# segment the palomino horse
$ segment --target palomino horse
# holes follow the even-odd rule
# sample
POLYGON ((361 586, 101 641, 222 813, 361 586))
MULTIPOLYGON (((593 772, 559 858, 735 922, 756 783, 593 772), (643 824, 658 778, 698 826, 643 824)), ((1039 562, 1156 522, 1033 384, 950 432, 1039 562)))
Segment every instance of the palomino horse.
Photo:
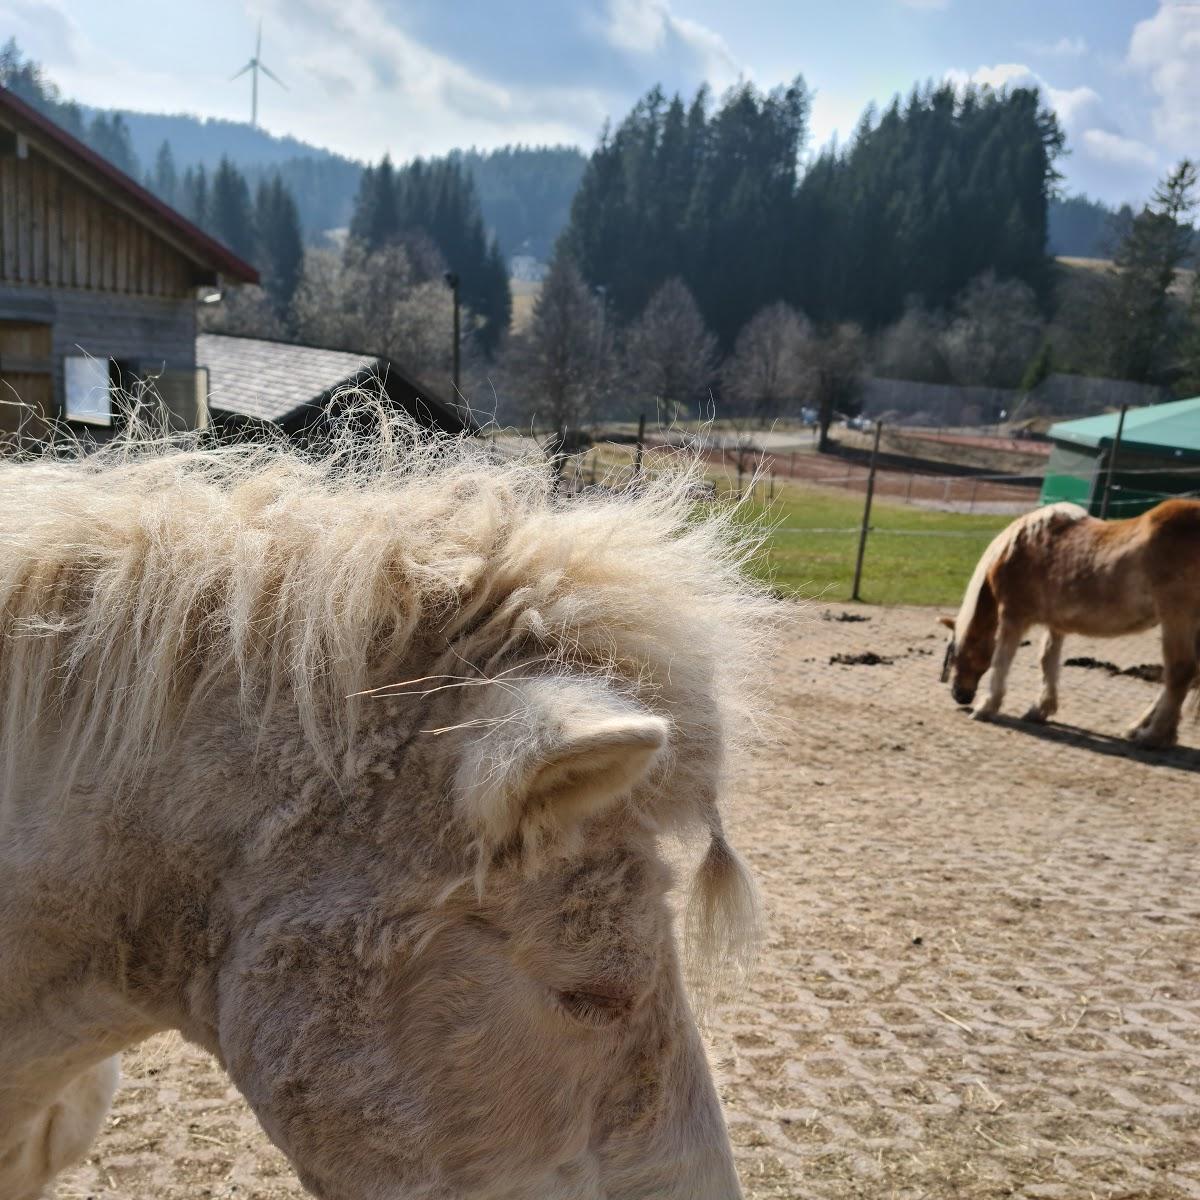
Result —
POLYGON ((1144 746, 1167 746, 1175 741, 1182 704, 1196 676, 1200 634, 1200 501, 1167 500, 1136 518, 1107 522, 1091 517, 1079 505, 1060 503, 1040 508, 1017 519, 992 541, 977 564, 956 619, 941 618, 952 630, 942 674, 958 704, 971 705, 981 677, 991 666, 989 693, 972 715, 983 720, 999 712, 1011 663, 1024 634, 1035 624, 1047 628, 1040 655, 1044 683, 1039 701, 1024 714, 1027 721, 1045 721, 1057 710, 1059 669, 1064 635, 1072 633, 1095 637, 1117 637, 1161 626, 1164 669, 1162 691, 1128 735, 1144 746))
POLYGON ((707 969, 744 949, 753 923, 753 886, 724 836, 717 801, 777 607, 742 577, 743 545, 727 517, 699 518, 685 482, 563 502, 544 467, 495 463, 467 442, 420 443, 411 429, 391 427, 366 452, 345 446, 318 462, 278 446, 206 448, 127 443, 76 460, 0 465, 0 1171, 3 1200, 28 1200, 92 1141, 117 1084, 116 1052, 160 1030, 176 1029, 218 1057, 309 1190, 328 1200, 633 1200, 729 1200, 740 1195, 721 1111, 682 979, 662 837, 698 826, 708 847, 693 882, 688 928, 707 969))

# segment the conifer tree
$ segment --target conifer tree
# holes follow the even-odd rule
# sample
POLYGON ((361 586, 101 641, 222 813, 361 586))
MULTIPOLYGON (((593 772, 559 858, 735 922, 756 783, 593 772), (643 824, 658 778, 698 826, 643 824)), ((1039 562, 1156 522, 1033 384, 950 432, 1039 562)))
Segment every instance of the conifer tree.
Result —
POLYGON ((150 180, 150 188, 167 204, 173 207, 177 206, 179 185, 172 149, 168 141, 164 139, 160 146, 156 156, 153 174, 150 180))
POLYGON ((207 213, 207 229, 237 255, 248 260, 255 256, 255 234, 249 189, 244 177, 228 159, 223 157, 213 178, 207 213))
POLYGON ((189 167, 185 171, 180 187, 180 209, 189 220, 203 228, 207 228, 209 217, 209 193, 207 176, 204 166, 200 164, 194 168, 189 167))
POLYGON ((1114 268, 1104 300, 1102 324, 1109 351, 1108 368, 1115 377, 1142 382, 1161 382, 1170 370, 1179 332, 1172 322, 1169 292, 1178 272, 1192 257, 1193 234, 1189 219, 1196 204, 1197 167, 1186 158, 1156 188, 1150 203, 1131 221, 1114 256, 1114 268))
POLYGON ((511 319, 511 302, 507 266, 494 239, 487 238, 473 181, 460 159, 418 160, 396 170, 386 156, 378 166, 365 170, 350 227, 351 241, 371 253, 400 242, 411 244, 426 237, 438 250, 445 268, 458 276, 461 302, 482 320, 477 336, 481 349, 493 354, 511 319))
POLYGON ((95 116, 86 131, 85 138, 90 147, 131 178, 139 178, 140 172, 137 156, 134 151, 128 126, 121 114, 117 112, 108 117, 102 113, 95 116))
POLYGON ((257 245, 255 260, 261 271, 263 285, 280 317, 287 317, 302 274, 304 253, 297 206, 291 193, 277 175, 269 182, 260 182, 256 192, 254 223, 257 245))

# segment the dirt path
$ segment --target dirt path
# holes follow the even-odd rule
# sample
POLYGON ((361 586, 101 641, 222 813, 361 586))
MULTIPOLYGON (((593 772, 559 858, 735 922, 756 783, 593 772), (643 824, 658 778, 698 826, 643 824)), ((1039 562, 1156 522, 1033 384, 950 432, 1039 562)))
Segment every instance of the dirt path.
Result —
MULTIPOLYGON (((750 987, 719 1011, 711 1039, 749 1200, 968 1200, 1031 1197, 1070 1200, 1200 1200, 1200 750, 1134 755, 1115 736, 1153 697, 1153 685, 1100 670, 1064 669, 1062 722, 1044 731, 966 720, 936 681, 942 643, 928 610, 863 610, 866 622, 829 621, 813 606, 781 657, 774 701, 784 724, 732 806, 731 826, 763 882, 769 933, 750 987), (830 657, 868 652, 892 661, 869 665, 830 664, 830 657)), ((202 1053, 158 1038, 127 1061, 127 1082, 93 1159, 61 1184, 57 1196, 103 1200, 280 1200, 305 1194, 217 1069, 202 1053)), ((1156 660, 1154 638, 1068 643, 1067 652, 1131 666, 1156 660)), ((1011 708, 1019 711, 1036 694, 1035 649, 1029 647, 1013 669, 1011 708)), ((1200 726, 1187 725, 1184 742, 1200 746, 1200 726)))

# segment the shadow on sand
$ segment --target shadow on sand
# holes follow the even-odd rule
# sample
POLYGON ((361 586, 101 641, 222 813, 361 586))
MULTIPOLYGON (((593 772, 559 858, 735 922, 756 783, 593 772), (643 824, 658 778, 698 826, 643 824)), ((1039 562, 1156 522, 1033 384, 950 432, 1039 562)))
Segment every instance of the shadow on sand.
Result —
MULTIPOLYGON (((1200 750, 1179 746, 1163 750, 1146 749, 1136 746, 1124 737, 1115 737, 1074 726, 1055 722, 1040 724, 1001 714, 990 719, 993 724, 1043 740, 1087 750, 1099 754, 1141 762, 1148 766, 1200 773, 1200 750)), ((1185 728, 1189 722, 1185 716, 1185 728)))

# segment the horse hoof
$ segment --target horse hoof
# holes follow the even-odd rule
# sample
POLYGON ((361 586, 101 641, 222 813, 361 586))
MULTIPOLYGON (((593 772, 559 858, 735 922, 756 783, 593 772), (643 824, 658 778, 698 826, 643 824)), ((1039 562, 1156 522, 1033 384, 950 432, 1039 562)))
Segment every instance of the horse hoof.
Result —
POLYGON ((974 709, 971 714, 971 719, 979 721, 989 721, 996 713, 996 708, 985 704, 974 709))
POLYGON ((1127 734, 1130 740, 1137 746, 1144 749, 1165 749, 1171 747, 1177 741, 1175 732, 1161 733, 1145 727, 1136 727, 1127 734))
POLYGON ((1024 713, 1022 717, 1022 722, 1042 724, 1048 720, 1049 714, 1037 706, 1033 706, 1024 713))

